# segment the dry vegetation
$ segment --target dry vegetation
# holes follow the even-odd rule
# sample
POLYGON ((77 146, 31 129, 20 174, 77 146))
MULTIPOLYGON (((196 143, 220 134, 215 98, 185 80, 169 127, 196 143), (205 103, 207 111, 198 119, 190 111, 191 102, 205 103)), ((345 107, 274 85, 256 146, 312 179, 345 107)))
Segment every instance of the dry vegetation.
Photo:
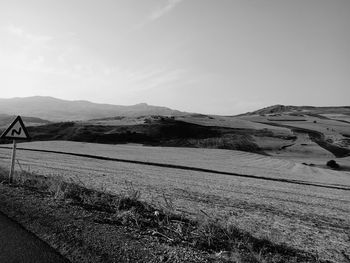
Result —
MULTIPOLYGON (((240 152, 219 150, 191 149, 131 146, 114 146, 91 144, 52 142, 53 143, 29 143, 26 147, 63 150, 108 156, 117 158, 164 162, 242 173, 268 176, 272 178, 286 178, 321 183, 327 187, 320 187, 244 178, 223 174, 202 172, 93 159, 74 156, 22 151, 18 152, 19 168, 52 178, 61 177, 65 182, 78 181, 90 189, 103 189, 105 193, 114 195, 127 194, 128 182, 132 183, 134 190, 141 193, 141 200, 159 207, 165 208, 192 220, 203 217, 215 221, 225 222, 225 231, 234 231, 242 231, 255 240, 268 240, 276 247, 287 247, 293 250, 313 255, 313 259, 347 262, 344 253, 349 253, 350 199, 349 189, 350 183, 349 173, 314 168, 259 155, 240 152), (345 190, 326 188, 334 185, 343 186, 345 190)), ((9 150, 0 149, 1 166, 8 164, 9 150)), ((220 239, 206 240, 214 246, 224 237, 219 235, 220 239)), ((210 247, 216 252, 227 249, 227 247, 210 247)), ((218 230, 208 227, 210 233, 218 230)), ((260 262, 264 262, 263 251, 260 262)))
MULTIPOLYGON (((44 224, 46 233, 44 239, 56 246, 66 256, 75 262, 113 262, 128 261, 139 262, 141 256, 144 261, 149 255, 145 252, 129 258, 139 248, 130 246, 128 252, 123 251, 121 256, 118 248, 110 249, 108 242, 115 242, 116 238, 107 233, 103 226, 107 225, 114 230, 125 226, 133 235, 147 235, 153 240, 168 244, 168 252, 158 256, 152 253, 153 257, 147 259, 148 262, 235 262, 239 263, 248 262, 326 262, 317 255, 290 247, 286 244, 278 244, 272 235, 259 238, 227 221, 222 217, 215 215, 210 215, 203 211, 201 215, 191 219, 181 214, 177 213, 172 200, 165 196, 163 205, 156 207, 140 200, 141 192, 135 189, 132 183, 126 181, 125 194, 108 194, 105 189, 94 190, 88 188, 80 182, 66 182, 62 177, 48 177, 26 172, 17 173, 9 190, 6 181, 7 171, 0 169, 1 191, 24 192, 27 200, 37 194, 34 201, 38 209, 34 220, 29 213, 34 208, 24 202, 20 203, 25 210, 20 212, 22 220, 28 220, 25 224, 30 225, 34 222, 38 225, 44 224), (75 216, 86 218, 79 224, 86 224, 83 234, 81 229, 72 229, 68 232, 67 227, 75 223, 71 218, 63 217, 59 210, 63 206, 71 213, 75 211, 75 216), (54 224, 49 226, 44 221, 47 216, 56 223, 60 223, 60 226, 54 224), (59 209, 46 215, 45 211, 55 206, 59 209), (76 236, 81 234, 93 236, 93 240, 80 236, 79 240, 76 236), (91 221, 95 222, 95 227, 85 230, 91 221), (42 200, 37 199, 45 199, 50 205, 42 205, 42 200), (169 254, 169 247, 174 247, 173 251, 169 254), (201 254, 196 250, 206 252, 201 254), (52 231, 56 232, 53 237, 52 231), (71 247, 67 250, 66 245, 71 247), (78 209, 82 209, 81 214, 78 209)), ((129 242, 130 236, 117 238, 123 242, 129 242)), ((37 227, 33 229, 40 235, 44 234, 37 227)), ((13 209, 14 203, 18 206, 17 200, 11 204, 13 209)), ((1 204, 6 206, 6 201, 2 200, 1 204)), ((10 195, 4 199, 11 199, 10 195)))
MULTIPOLYGON (((234 151, 211 149, 204 149, 172 147, 151 147, 135 145, 110 145, 87 143, 56 141, 51 141, 47 142, 34 142, 18 144, 18 147, 23 148, 35 149, 87 154, 110 157, 114 158, 167 164, 182 165, 193 167, 197 167, 226 172, 233 172, 237 173, 275 178, 281 178, 298 180, 329 185, 343 184, 345 185, 349 184, 349 176, 343 172, 320 169, 313 167, 308 167, 301 164, 286 160, 273 158, 257 154, 238 151, 234 151)), ((25 156, 30 158, 30 162, 24 161, 32 166, 45 167, 41 160, 36 157, 34 153, 28 153, 22 152, 25 156)), ((48 155, 45 159, 50 162, 48 168, 53 167, 62 168, 59 163, 54 164, 55 155, 48 155)), ((5 153, 4 158, 9 157, 5 153)), ((59 158, 67 158, 63 156, 59 158)))

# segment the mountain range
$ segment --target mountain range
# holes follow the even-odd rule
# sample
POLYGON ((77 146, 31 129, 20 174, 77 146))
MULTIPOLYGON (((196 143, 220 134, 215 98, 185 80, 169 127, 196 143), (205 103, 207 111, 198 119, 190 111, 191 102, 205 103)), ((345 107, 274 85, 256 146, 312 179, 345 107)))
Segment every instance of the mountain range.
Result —
MULTIPOLYGON (((183 112, 165 107, 149 105, 145 103, 141 103, 134 105, 126 106, 107 104, 103 104, 80 100, 73 101, 58 99, 53 97, 39 96, 4 99, 0 99, 0 119, 6 121, 14 116, 19 115, 33 119, 27 119, 27 122, 38 123, 68 121, 85 121, 95 119, 99 119, 119 117, 128 117, 135 118, 143 116, 173 116, 177 117, 190 115, 190 113, 183 112)), ((284 114, 291 114, 297 116, 304 114, 316 116, 324 118, 323 116, 329 114, 334 115, 345 115, 350 116, 350 106, 326 107, 279 105, 278 104, 272 106, 266 107, 255 111, 233 116, 241 118, 246 116, 259 115, 284 114)))
POLYGON ((0 99, 0 114, 15 115, 19 115, 35 117, 51 121, 71 121, 95 119, 117 116, 134 117, 146 115, 175 116, 184 115, 185 113, 165 107, 154 106, 143 103, 129 106, 125 106, 106 104, 92 103, 92 102, 80 100, 76 101, 71 101, 59 99, 51 97, 34 96, 32 97, 16 98, 4 99, 0 99))

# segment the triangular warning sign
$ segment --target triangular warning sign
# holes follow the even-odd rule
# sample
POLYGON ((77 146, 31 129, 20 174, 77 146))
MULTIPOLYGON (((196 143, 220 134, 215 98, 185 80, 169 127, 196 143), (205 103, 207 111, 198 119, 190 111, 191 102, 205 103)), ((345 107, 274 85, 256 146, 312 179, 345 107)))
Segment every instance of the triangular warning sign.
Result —
POLYGON ((0 138, 5 139, 29 139, 30 137, 24 124, 20 116, 17 116, 17 117, 11 124, 2 134, 0 137, 0 138))

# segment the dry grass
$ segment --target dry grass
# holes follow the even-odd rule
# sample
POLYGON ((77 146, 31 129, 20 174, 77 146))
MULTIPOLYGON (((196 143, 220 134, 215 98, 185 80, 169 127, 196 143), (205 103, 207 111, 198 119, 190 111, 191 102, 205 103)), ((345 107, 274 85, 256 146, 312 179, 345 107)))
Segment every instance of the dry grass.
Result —
MULTIPOLYGON (((69 152, 90 154, 115 158, 164 163, 183 165, 211 169, 215 169, 220 171, 259 175, 268 177, 279 178, 284 177, 289 179, 302 180, 330 184, 346 184, 350 185, 350 178, 342 173, 321 169, 305 167, 302 165, 291 161, 283 160, 279 160, 265 156, 245 152, 224 150, 187 148, 135 146, 133 145, 113 145, 60 141, 44 141, 18 144, 18 147, 69 152)), ((32 166, 46 166, 36 155, 40 156, 40 153, 23 153, 25 164, 29 155, 33 156, 30 160, 32 166)), ((61 167, 66 165, 65 160, 70 157, 60 156, 58 160, 62 160, 62 166, 59 162, 56 167, 61 167)), ((49 166, 53 165, 50 158, 55 158, 54 154, 45 158, 49 166)), ((0 155, 5 158, 8 157, 8 151, 0 149, 0 155)))
MULTIPOLYGON (((238 263, 249 262, 254 262, 258 263, 267 262, 324 262, 313 255, 290 247, 285 244, 277 244, 266 238, 257 238, 229 223, 226 218, 210 215, 203 211, 199 217, 189 219, 175 212, 172 199, 164 195, 165 206, 160 209, 140 200, 141 192, 135 188, 131 182, 126 182, 126 195, 112 195, 102 191, 88 189, 79 182, 67 182, 60 178, 47 177, 27 172, 16 173, 13 184, 37 192, 48 195, 55 199, 65 200, 69 205, 82 207, 87 210, 103 212, 106 214, 96 223, 120 226, 121 225, 135 228, 141 231, 145 231, 159 237, 162 241, 176 245, 184 245, 214 253, 216 258, 238 263)), ((0 169, 0 178, 4 184, 7 180, 6 176, 8 171, 0 169)))
MULTIPOLYGON (((274 244, 285 245, 317 255, 322 259, 333 259, 340 262, 344 260, 343 251, 349 251, 349 230, 350 196, 348 191, 249 179, 215 174, 148 166, 42 153, 19 152, 18 156, 23 169, 27 169, 51 177, 62 176, 65 182, 78 179, 89 189, 100 189, 104 192, 114 194, 119 193, 128 194, 128 182, 132 182, 133 189, 142 193, 141 200, 158 204, 157 207, 170 207, 177 213, 185 214, 187 218, 196 218, 204 212, 215 217, 224 218, 226 222, 249 234, 255 238, 272 240, 274 244), (165 201, 165 197, 171 201, 165 201)), ((106 146, 106 153, 101 155, 135 156, 135 158, 144 158, 175 163, 195 164, 199 166, 219 167, 236 172, 248 173, 253 171, 273 176, 283 176, 294 179, 305 178, 311 181, 321 181, 346 185, 350 185, 348 174, 295 165, 290 162, 278 161, 258 155, 229 151, 193 149, 176 149, 141 147, 118 147, 106 146)), ((79 144, 80 150, 89 149, 102 153, 104 148, 99 145, 79 144)), ((8 162, 3 158, 9 155, 9 151, 2 150, 2 164, 8 162)), ((63 144, 66 148, 69 144, 73 151, 74 143, 63 144)), ((55 147, 60 145, 55 141, 55 147)))

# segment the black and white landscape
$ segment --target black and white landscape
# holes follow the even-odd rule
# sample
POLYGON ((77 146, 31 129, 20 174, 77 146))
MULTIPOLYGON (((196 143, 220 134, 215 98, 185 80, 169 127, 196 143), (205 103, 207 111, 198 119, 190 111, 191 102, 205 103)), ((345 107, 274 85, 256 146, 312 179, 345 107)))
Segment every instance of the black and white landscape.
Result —
POLYGON ((348 33, 350 2, 338 0, 283 1, 163 0, 131 1, 5 1, 0 2, 0 189, 0 262, 78 262, 169 262, 226 262, 247 263, 279 262, 350 263, 350 88, 350 37, 348 33))

